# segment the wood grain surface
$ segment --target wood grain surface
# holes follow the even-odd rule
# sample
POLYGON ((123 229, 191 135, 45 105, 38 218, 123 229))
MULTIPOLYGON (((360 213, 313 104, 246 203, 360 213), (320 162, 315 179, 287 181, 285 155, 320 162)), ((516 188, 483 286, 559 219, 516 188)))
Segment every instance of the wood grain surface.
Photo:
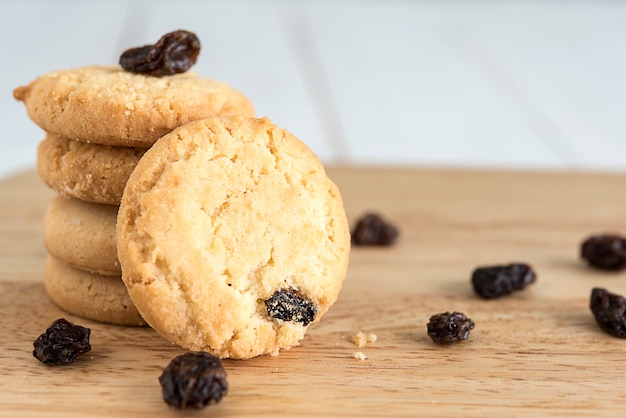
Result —
POLYGON ((168 343, 149 328, 129 328, 103 325, 69 315, 54 306, 44 292, 41 275, 45 255, 41 235, 41 218, 51 195, 31 172, 0 182, 0 370, 0 416, 15 417, 52 416, 66 417, 241 416, 494 416, 613 416, 626 410, 626 342, 601 332, 588 309, 589 291, 596 285, 626 295, 626 273, 602 273, 586 267, 578 257, 580 242, 591 233, 603 231, 626 232, 626 177, 620 174, 540 173, 334 168, 328 171, 340 187, 351 223, 368 210, 378 211, 399 226, 402 236, 392 248, 353 248, 349 273, 339 300, 320 323, 313 324, 301 345, 276 357, 266 356, 244 361, 225 360, 231 390, 221 403, 199 412, 183 413, 169 409, 163 401, 157 379, 167 362, 185 351, 168 343), (92 328, 92 351, 67 367, 47 367, 32 357, 32 342, 54 320, 62 316, 92 328), (473 294, 468 277, 476 266, 522 260, 533 265, 538 274, 537 282, 526 290, 499 300, 482 300, 473 294), (465 312, 477 325, 466 342, 447 347, 436 346, 425 333, 430 315, 450 310, 465 312), (348 337, 359 330, 378 334, 378 341, 358 349, 348 337), (352 357, 359 350, 368 357, 362 361, 352 357))

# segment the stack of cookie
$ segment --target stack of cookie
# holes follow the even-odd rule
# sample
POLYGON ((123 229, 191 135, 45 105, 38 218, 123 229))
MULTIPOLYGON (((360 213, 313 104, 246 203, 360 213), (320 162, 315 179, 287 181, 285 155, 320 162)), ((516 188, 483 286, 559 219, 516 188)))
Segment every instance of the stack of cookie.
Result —
POLYGON ((223 83, 199 77, 191 73, 160 77, 130 73, 118 67, 99 67, 95 66, 49 73, 14 91, 15 98, 24 102, 30 118, 47 133, 38 150, 37 168, 41 179, 59 194, 50 201, 44 220, 44 242, 49 255, 45 265, 44 281, 49 297, 63 309, 73 314, 93 320, 121 325, 143 325, 144 321, 132 302, 122 281, 117 252, 115 227, 118 209, 127 180, 145 151, 160 137, 188 122, 213 116, 228 115, 253 116, 253 107, 246 97, 223 83))

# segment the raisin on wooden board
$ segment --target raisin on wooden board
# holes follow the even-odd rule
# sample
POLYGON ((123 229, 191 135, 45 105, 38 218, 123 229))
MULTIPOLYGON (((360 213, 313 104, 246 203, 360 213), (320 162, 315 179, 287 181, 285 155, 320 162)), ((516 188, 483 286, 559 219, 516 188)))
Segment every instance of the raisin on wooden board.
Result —
POLYGON ((169 405, 177 409, 201 409, 212 403, 218 403, 228 392, 227 374, 218 358, 206 352, 197 353, 188 353, 175 357, 163 371, 159 379, 162 389, 163 399, 169 405))
POLYGON ((90 329, 77 325, 71 323, 63 318, 59 318, 49 328, 34 341, 34 347, 33 356, 44 363, 53 366, 69 364, 73 362, 78 356, 91 350, 91 346, 89 342, 90 334, 90 329))
POLYGON ((611 335, 621 338, 626 338, 626 299, 620 295, 612 293, 602 288, 593 288, 590 297, 590 308, 600 328, 611 335))
POLYGON ((527 264, 523 263, 514 263, 507 265, 499 265, 476 268, 472 274, 471 281, 474 289, 477 294, 484 298, 491 299, 500 297, 525 288, 536 280, 536 275, 532 268, 527 264))
POLYGON ((195 64, 200 51, 200 41, 194 33, 182 30, 178 30, 167 34, 162 37, 153 45, 146 45, 142 47, 132 48, 125 51, 120 57, 119 63, 123 69, 130 72, 143 74, 160 77, 185 72, 195 64))
POLYGON ((299 295, 297 291, 293 289, 281 289, 273 294, 271 298, 264 301, 267 308, 268 316, 275 319, 279 319, 284 321, 297 322, 301 323, 305 326, 314 320, 317 315, 317 310, 314 304, 307 299, 299 295))
POLYGON ((626 269, 626 238, 613 234, 597 234, 585 240, 581 246, 581 257, 587 261, 589 265, 599 269, 616 271, 626 269))
POLYGON ((380 215, 373 213, 368 213, 356 222, 355 227, 351 233, 352 243, 359 246, 390 246, 394 244, 399 234, 398 228, 384 220, 380 215))
POLYGON ((469 337, 470 331, 474 328, 475 324, 472 320, 462 313, 456 312, 447 312, 431 316, 427 326, 427 332, 431 339, 436 343, 442 345, 446 345, 456 343, 465 340, 469 337))

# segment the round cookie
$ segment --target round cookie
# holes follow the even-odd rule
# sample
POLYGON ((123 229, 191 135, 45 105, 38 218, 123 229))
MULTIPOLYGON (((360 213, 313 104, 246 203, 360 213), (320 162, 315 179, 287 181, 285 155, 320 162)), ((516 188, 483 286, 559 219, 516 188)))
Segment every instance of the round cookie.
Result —
POLYGON ((50 254, 75 268, 103 275, 121 276, 121 268, 117 256, 115 229, 118 206, 91 203, 78 200, 65 198, 57 195, 50 202, 45 213, 43 223, 43 232, 44 244, 49 254, 50 254))
POLYGON ((48 256, 45 263, 44 272, 44 285, 47 293, 53 302, 62 309, 72 314, 95 321, 119 325, 134 326, 142 326, 146 325, 133 304, 120 277, 104 276, 75 269, 57 260, 53 256, 48 256))
POLYGON ((264 118, 216 117, 188 124, 161 138, 143 157, 127 183, 118 215, 117 235, 119 256, 123 273, 122 277, 137 308, 148 324, 172 342, 193 351, 204 350, 223 358, 248 358, 267 353, 276 354, 299 343, 311 321, 318 321, 336 300, 346 273, 350 247, 349 229, 339 190, 326 175, 322 164, 302 142, 264 118))
POLYGON ((24 102, 30 118, 45 131, 70 139, 106 145, 115 145, 147 148, 157 139, 175 128, 188 122, 216 115, 235 115, 254 116, 253 106, 244 95, 221 82, 199 77, 193 71, 170 76, 156 77, 128 72, 119 67, 91 66, 48 73, 28 84, 14 89, 14 98, 24 102))
POLYGON ((129 176, 146 149, 115 146, 107 146, 80 142, 50 134, 39 144, 37 154, 37 169, 39 176, 47 186, 64 196, 96 203, 119 205, 124 188, 129 176))

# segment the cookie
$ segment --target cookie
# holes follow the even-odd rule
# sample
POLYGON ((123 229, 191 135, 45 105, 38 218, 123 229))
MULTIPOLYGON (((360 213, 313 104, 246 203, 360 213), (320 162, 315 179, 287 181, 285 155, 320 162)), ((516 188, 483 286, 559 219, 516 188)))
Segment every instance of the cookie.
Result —
POLYGON ((346 273, 350 247, 349 229, 339 190, 327 176, 320 161, 302 142, 264 118, 216 117, 187 124, 160 139, 143 157, 127 183, 118 215, 117 233, 118 251, 123 273, 122 277, 137 308, 147 323, 171 342, 193 351, 204 350, 222 358, 248 358, 268 353, 273 354, 299 344, 310 322, 318 321, 337 299, 346 273))
POLYGON ((50 254, 75 268, 103 275, 121 276, 121 270, 117 255, 115 231, 116 219, 118 206, 97 204, 56 196, 50 202, 44 215, 43 228, 44 245, 50 254))
POLYGON ((199 77, 191 72, 161 77, 155 77, 127 72, 119 67, 91 66, 48 73, 26 85, 14 89, 14 97, 25 103, 29 117, 45 131, 62 137, 89 143, 147 148, 157 139, 175 128, 188 122, 216 115, 254 115, 253 106, 244 95, 221 82, 199 77))
POLYGON ((80 142, 50 134, 39 144, 37 154, 37 170, 40 178, 46 185, 63 196, 96 203, 119 205, 125 184, 134 168, 146 149, 115 146, 107 146, 80 142))
POLYGON ((119 325, 134 326, 142 326, 146 325, 129 297, 123 282, 119 276, 104 276, 75 269, 48 255, 45 263, 44 272, 44 285, 47 293, 52 301, 62 309, 72 314, 95 321, 119 325))

